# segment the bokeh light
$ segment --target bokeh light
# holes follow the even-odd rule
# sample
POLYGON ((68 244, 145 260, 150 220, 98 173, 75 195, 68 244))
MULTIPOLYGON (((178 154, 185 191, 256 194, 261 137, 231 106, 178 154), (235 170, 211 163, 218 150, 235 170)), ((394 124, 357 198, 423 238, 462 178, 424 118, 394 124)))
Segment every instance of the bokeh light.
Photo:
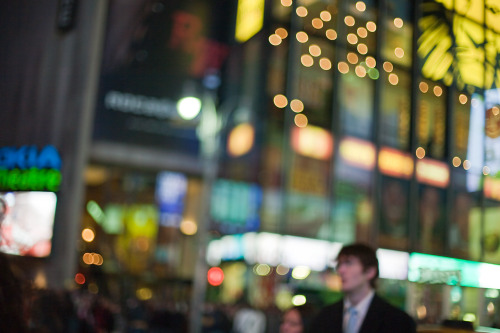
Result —
POLYGON ((418 147, 416 150, 416 156, 418 159, 422 159, 424 158, 426 153, 424 148, 422 147, 418 147))
POLYGON ((276 107, 280 108, 284 108, 286 107, 288 103, 287 99, 284 95, 280 94, 276 94, 278 95, 275 95, 273 100, 276 107))
POLYGON ((290 107, 292 110, 293 111, 299 113, 297 112, 302 112, 304 109, 304 105, 302 101, 298 99, 295 99, 290 102, 290 107))
POLYGON ((82 230, 81 236, 84 241, 89 243, 93 241, 95 237, 95 234, 93 230, 89 228, 86 228, 82 230))
POLYGON ((297 127, 306 127, 308 123, 308 119, 307 118, 304 114, 300 113, 300 114, 295 115, 294 120, 294 122, 297 127))
POLYGON ((320 67, 324 70, 330 70, 332 68, 332 64, 330 60, 327 58, 321 58, 319 61, 319 63, 320 67))
POLYGON ((307 34, 303 31, 298 31, 296 35, 296 39, 301 43, 305 43, 307 42, 309 38, 307 34))
POLYGON ((301 63, 306 67, 310 67, 314 64, 314 60, 311 55, 307 54, 305 54, 301 56, 301 63))
POLYGON ((327 38, 330 40, 336 40, 337 36, 337 32, 333 29, 327 29, 325 33, 327 38))

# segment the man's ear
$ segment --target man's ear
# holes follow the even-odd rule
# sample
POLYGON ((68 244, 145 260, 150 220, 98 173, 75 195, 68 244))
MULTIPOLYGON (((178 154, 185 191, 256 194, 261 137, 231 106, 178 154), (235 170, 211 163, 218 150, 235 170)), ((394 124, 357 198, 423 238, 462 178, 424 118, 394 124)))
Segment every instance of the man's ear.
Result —
POLYGON ((370 281, 372 279, 376 276, 376 268, 372 266, 365 269, 365 275, 366 273, 368 277, 370 281))

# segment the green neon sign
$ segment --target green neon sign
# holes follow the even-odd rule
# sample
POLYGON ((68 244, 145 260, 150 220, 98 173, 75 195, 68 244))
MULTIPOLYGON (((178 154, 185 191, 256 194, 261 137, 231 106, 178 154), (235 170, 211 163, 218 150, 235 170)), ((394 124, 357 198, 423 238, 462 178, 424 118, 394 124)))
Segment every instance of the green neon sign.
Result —
POLYGON ((39 150, 35 146, 9 147, 0 147, 0 190, 7 191, 50 191, 55 192, 59 190, 62 179, 61 168, 61 159, 56 148, 52 145, 48 145, 39 150))
POLYGON ((469 287, 500 289, 500 280, 496 277, 500 276, 500 265, 496 265, 485 263, 464 260, 418 253, 411 253, 409 261, 409 267, 408 280, 412 282, 457 285, 469 287))

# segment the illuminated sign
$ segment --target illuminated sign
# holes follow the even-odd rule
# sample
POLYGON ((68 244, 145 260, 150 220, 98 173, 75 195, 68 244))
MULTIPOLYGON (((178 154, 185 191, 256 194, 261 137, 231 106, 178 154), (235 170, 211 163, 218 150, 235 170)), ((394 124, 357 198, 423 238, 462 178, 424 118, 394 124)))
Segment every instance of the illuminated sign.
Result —
POLYGON ((376 159, 375 148, 373 143, 363 140, 355 138, 345 138, 340 142, 339 152, 342 157, 345 161, 351 165, 359 167, 368 170, 372 170, 375 164, 376 159))
POLYGON ((449 182, 450 172, 446 163, 433 160, 426 158, 417 161, 416 168, 416 177, 419 182, 426 184, 443 188, 447 187, 449 182))
POLYGON ((500 202, 500 180, 489 177, 485 177, 484 180, 484 195, 485 197, 490 199, 499 200, 500 202))
POLYGON ((294 151, 299 154, 317 159, 327 160, 332 156, 333 150, 333 138, 330 132, 322 128, 310 125, 303 128, 293 127, 291 133, 291 145, 294 151))
POLYGON ((404 153, 396 149, 385 147, 381 148, 379 153, 378 160, 379 168, 381 173, 390 176, 397 177, 406 179, 410 179, 413 173, 414 165, 412 157, 409 153, 404 153))
POLYGON ((238 5, 236 22, 235 39, 239 42, 244 42, 248 40, 258 32, 263 26, 264 10, 265 0, 239 0, 238 5))
POLYGON ((159 210, 159 214, 160 225, 171 227, 179 227, 182 220, 184 208, 184 202, 187 191, 188 183, 187 177, 183 173, 169 172, 161 172, 157 175, 155 195, 159 210))
MULTIPOLYGON (((335 265, 336 258, 342 247, 342 243, 325 241, 316 239, 263 232, 255 233, 250 232, 238 235, 227 235, 215 240, 209 241, 206 258, 208 264, 215 266, 220 265, 222 261, 233 260, 244 260, 248 264, 253 265, 259 263, 274 266, 283 265, 290 268, 304 266, 314 271, 322 271, 335 265)), ((407 280, 409 253, 401 251, 378 249, 377 253, 380 269, 380 278, 407 280)))
POLYGON ((258 185, 220 179, 213 185, 210 207, 210 215, 215 227, 223 233, 239 233, 249 231, 257 231, 260 225, 260 219, 259 214, 262 198, 262 191, 258 185))
POLYGON ((500 265, 496 265, 484 263, 444 257, 418 253, 411 253, 409 261, 409 267, 408 280, 412 282, 430 283, 454 285, 483 288, 491 288, 500 289, 500 284, 498 277, 500 274, 500 265))
POLYGON ((422 74, 426 77, 436 81, 441 80, 448 85, 455 81, 460 91, 467 85, 486 89, 499 85, 499 76, 500 68, 496 66, 484 66, 484 64, 495 64, 499 52, 500 30, 500 23, 498 7, 493 5, 485 5, 484 1, 474 0, 470 1, 462 0, 458 1, 436 0, 434 4, 430 2, 423 6, 423 14, 419 21, 419 27, 422 33, 418 41, 418 55, 423 59, 422 74), (442 19, 450 16, 448 10, 454 11, 449 19, 442 19))
POLYGON ((19 148, 13 147, 6 147, 0 148, 0 189, 12 191, 58 191, 61 183, 61 158, 56 148, 51 145, 47 145, 39 151, 35 146, 23 146, 19 148))
POLYGON ((229 134, 227 144, 227 149, 230 156, 236 157, 244 155, 250 151, 254 143, 255 131, 252 125, 248 123, 242 123, 233 128, 229 134))

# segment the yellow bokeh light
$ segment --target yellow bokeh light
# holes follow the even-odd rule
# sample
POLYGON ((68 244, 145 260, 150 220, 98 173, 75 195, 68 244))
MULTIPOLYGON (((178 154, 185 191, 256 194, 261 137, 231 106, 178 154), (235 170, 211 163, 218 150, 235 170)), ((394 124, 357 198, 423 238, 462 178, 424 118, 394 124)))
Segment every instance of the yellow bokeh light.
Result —
POLYGON ((309 52, 312 56, 317 57, 321 55, 321 49, 318 45, 314 44, 313 44, 309 46, 309 52))
POLYGON ((359 65, 357 67, 356 65, 355 71, 356 75, 360 77, 365 77, 366 75, 366 70, 363 66, 359 65))
POLYGON ((395 27, 400 28, 404 27, 403 26, 403 20, 400 18, 396 18, 395 17, 394 22, 395 27))
POLYGON ((368 67, 373 68, 376 66, 376 62, 375 58, 374 58, 370 56, 366 57, 365 61, 368 67))
POLYGON ((358 43, 357 49, 360 54, 364 54, 363 55, 368 53, 368 48, 365 44, 361 43, 359 45, 358 43))
POLYGON ((357 54, 356 54, 353 52, 349 52, 347 55, 347 59, 349 63, 354 64, 358 63, 359 58, 358 58, 357 54))
POLYGON ((306 43, 308 41, 308 37, 307 33, 306 33, 302 31, 298 31, 296 35, 296 39, 301 43, 306 43))
POLYGON ((285 7, 290 7, 292 4, 292 0, 281 0, 281 4, 285 7))
POLYGON ((389 62, 387 62, 387 61, 383 63, 383 67, 385 71, 389 73, 393 71, 393 64, 389 62))
POLYGON ((92 254, 90 253, 84 253, 82 257, 83 262, 88 265, 92 264, 93 260, 92 262, 92 254))
POLYGON ((141 288, 137 290, 136 291, 136 296, 139 300, 144 301, 151 299, 153 295, 152 290, 149 288, 141 288))
POLYGON ((489 175, 491 170, 490 169, 488 166, 484 166, 483 169, 483 175, 489 175))
POLYGON ((398 47, 396 49, 395 47, 394 54, 399 58, 403 58, 404 56, 404 50, 402 48, 398 47))
POLYGON ((358 1, 356 4, 356 9, 361 12, 364 12, 366 9, 366 4, 362 1, 358 1))
POLYGON ((344 19, 345 24, 348 26, 353 26, 355 25, 355 21, 354 17, 350 16, 346 16, 344 19))
POLYGON ((468 160, 464 160, 463 164, 463 168, 466 170, 469 170, 471 167, 471 162, 468 160))
POLYGON ((301 56, 301 63, 306 67, 311 67, 314 63, 314 61, 311 55, 307 54, 305 54, 301 56))
POLYGON ((468 101, 468 97, 464 94, 460 94, 459 97, 459 102, 462 104, 466 104, 468 101))
POLYGON ((442 95, 443 91, 443 89, 439 86, 435 86, 433 89, 433 91, 435 95, 436 96, 438 97, 442 95))
POLYGON ((416 150, 416 156, 418 159, 422 159, 424 158, 426 153, 424 148, 422 147, 418 147, 416 150))
POLYGON ((319 62, 320 67, 324 70, 330 70, 332 68, 332 64, 330 60, 327 58, 321 58, 319 62))
POLYGON ((331 20, 332 18, 331 13, 325 10, 320 13, 320 17, 323 21, 327 22, 331 20))
POLYGON ((314 18, 311 23, 313 27, 317 29, 321 29, 323 27, 324 23, 322 20, 318 18, 314 18))
POLYGON ((291 270, 289 268, 280 264, 276 267, 276 273, 279 275, 284 275, 289 274, 287 273, 291 270))
POLYGON ((299 113, 297 112, 302 112, 304 109, 304 105, 302 101, 298 99, 295 99, 290 102, 290 107, 292 110, 293 111, 299 113))
POLYGON ((308 13, 307 7, 306 9, 304 6, 298 6, 296 10, 296 14, 300 17, 306 17, 308 13))
POLYGON ((271 269, 269 265, 265 264, 256 264, 253 269, 254 273, 257 275, 262 276, 266 276, 270 274, 271 273, 271 269))
MULTIPOLYGON (((196 234, 197 230, 197 225, 194 221, 190 220, 183 220, 180 225, 179 228, 182 233, 189 236, 196 234)), ((239 156, 244 154, 240 154, 236 156, 239 156)), ((250 149, 246 149, 247 152, 250 149)))
POLYGON ((366 28, 371 32, 375 32, 377 27, 376 28, 376 24, 372 21, 370 21, 366 23, 366 28))
POLYGON ((284 95, 280 94, 279 94, 275 96, 273 100, 276 107, 277 106, 279 108, 285 108, 288 103, 287 99, 284 95))
POLYGON ((276 46, 281 44, 282 40, 282 39, 279 35, 275 34, 273 34, 269 36, 269 40, 270 44, 276 46))
POLYGON ((491 111, 494 116, 498 116, 500 114, 500 110, 498 106, 493 106, 495 107, 492 107, 491 111))
POLYGON ((454 167, 459 167, 461 164, 461 159, 457 156, 456 156, 452 159, 452 163, 454 167))
POLYGON ((393 73, 391 73, 388 78, 389 82, 393 85, 397 85, 399 81, 399 79, 397 75, 393 73))
POLYGON ((418 307, 417 308, 417 318, 421 320, 422 319, 424 319, 427 315, 427 310, 425 306, 426 305, 422 305, 418 307))
POLYGON ((82 239, 86 242, 91 242, 94 240, 95 236, 95 234, 93 230, 89 228, 85 228, 84 230, 83 228, 81 235, 82 239))
POLYGON ((422 93, 427 93, 429 88, 428 84, 427 83, 422 81, 422 82, 419 83, 419 88, 422 93))
POLYGON ((320 13, 319 14, 319 18, 320 16, 322 20, 326 22, 328 22, 332 20, 332 13, 331 15, 329 11, 327 11, 325 10, 320 13))
POLYGON ((285 39, 288 35, 288 31, 284 28, 280 27, 282 28, 277 28, 275 32, 275 34, 279 36, 280 38, 285 39))
POLYGON ((357 30, 357 33, 359 37, 363 38, 367 37, 368 33, 367 29, 363 27, 359 27, 357 30))
POLYGON ((347 40, 349 43, 354 45, 355 44, 358 42, 358 37, 353 33, 349 33, 347 36, 347 40))
POLYGON ((339 62, 338 64, 338 68, 339 72, 342 72, 340 73, 345 74, 349 72, 349 65, 345 62, 339 62))
POLYGON ((294 118, 294 122, 297 127, 306 127, 308 123, 308 119, 307 118, 304 114, 300 113, 298 114, 296 114, 294 118))
POLYGON ((337 37, 337 32, 333 29, 328 29, 325 33, 327 38, 330 40, 335 40, 337 37))

